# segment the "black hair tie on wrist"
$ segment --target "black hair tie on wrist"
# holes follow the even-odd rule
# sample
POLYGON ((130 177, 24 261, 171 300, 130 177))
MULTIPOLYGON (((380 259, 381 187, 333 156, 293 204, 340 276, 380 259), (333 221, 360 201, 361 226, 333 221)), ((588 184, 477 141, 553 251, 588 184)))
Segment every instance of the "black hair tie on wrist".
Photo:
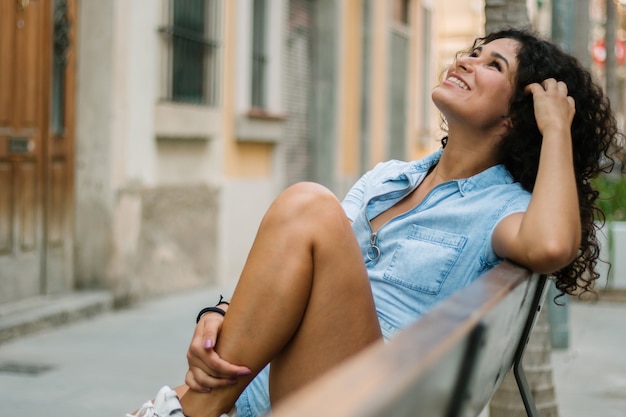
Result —
POLYGON ((203 315, 209 312, 213 312, 221 314, 223 316, 225 316, 226 312, 222 309, 217 307, 207 307, 200 310, 196 319, 196 323, 198 323, 203 315))
POLYGON ((221 304, 224 304, 229 305, 230 303, 224 299, 223 295, 220 294, 220 298, 217 304, 215 305, 217 306, 221 304))

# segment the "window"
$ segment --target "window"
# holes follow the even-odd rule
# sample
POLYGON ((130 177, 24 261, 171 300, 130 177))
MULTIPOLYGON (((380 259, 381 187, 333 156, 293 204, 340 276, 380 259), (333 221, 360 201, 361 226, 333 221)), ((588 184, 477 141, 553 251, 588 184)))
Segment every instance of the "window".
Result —
POLYGON ((238 31, 236 41, 236 64, 234 70, 235 94, 235 110, 237 114, 235 133, 237 140, 270 143, 275 143, 284 136, 285 117, 282 104, 285 81, 283 76, 284 62, 284 44, 287 37, 285 16, 289 6, 288 0, 247 0, 240 2, 242 6, 236 8, 236 24, 238 31))
POLYGON ((266 82, 267 50, 266 23, 267 19, 266 4, 266 0, 253 0, 252 51, 251 107, 256 108, 263 109, 267 106, 266 99, 266 82))
POLYGON ((392 7, 390 33, 390 59, 388 101, 388 119, 389 123, 388 130, 389 137, 388 152, 388 158, 402 159, 406 158, 407 132, 407 110, 408 100, 407 85, 409 78, 409 57, 410 37, 409 0, 393 0, 392 7))
POLYGON ((68 8, 66 0, 54 0, 54 9, 53 50, 52 73, 52 85, 51 130, 53 134, 63 134, 65 127, 65 114, 66 110, 65 95, 65 84, 66 86, 65 72, 67 64, 67 51, 70 44, 69 31, 70 33, 70 25, 67 14, 68 8))
POLYGON ((218 104, 219 90, 219 65, 220 44, 219 35, 221 31, 221 0, 168 0, 168 25, 159 29, 166 41, 167 47, 167 81, 164 94, 165 99, 178 102, 205 104, 213 106, 218 104))

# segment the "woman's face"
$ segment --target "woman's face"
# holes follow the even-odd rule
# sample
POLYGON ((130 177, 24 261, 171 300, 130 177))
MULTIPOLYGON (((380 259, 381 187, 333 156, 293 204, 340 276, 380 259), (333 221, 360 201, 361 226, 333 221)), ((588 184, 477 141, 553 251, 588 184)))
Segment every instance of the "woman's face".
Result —
POLYGON ((445 117, 450 128, 455 123, 468 124, 480 129, 490 129, 506 125, 510 102, 513 92, 515 76, 517 69, 517 50, 520 45, 518 41, 507 38, 502 38, 480 46, 475 49, 468 55, 458 57, 448 70, 444 81, 433 90, 432 97, 433 101, 445 117))

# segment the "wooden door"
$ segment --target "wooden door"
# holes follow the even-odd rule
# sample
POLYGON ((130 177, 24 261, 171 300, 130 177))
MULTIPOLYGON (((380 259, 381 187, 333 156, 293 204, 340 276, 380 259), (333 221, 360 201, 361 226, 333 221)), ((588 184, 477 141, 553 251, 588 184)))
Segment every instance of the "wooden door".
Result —
POLYGON ((62 76, 54 75, 55 35, 62 17, 58 13, 64 8, 65 18, 71 17, 74 5, 63 0, 1 0, 0 5, 0 304, 42 294, 67 290, 71 276, 59 276, 58 270, 70 268, 71 262, 71 230, 69 223, 72 176, 69 161, 72 157, 71 146, 72 130, 65 127, 72 124, 73 113, 65 110, 73 103, 68 93, 73 94, 72 56, 66 46, 63 54, 67 57, 62 76), (54 76, 63 80, 60 95, 53 96, 54 76), (58 123, 60 119, 62 126, 52 126, 52 122, 58 123), (57 248, 62 248, 61 263, 57 248), (65 107, 58 110, 59 102, 65 107), (64 117, 57 117, 60 110, 64 117))

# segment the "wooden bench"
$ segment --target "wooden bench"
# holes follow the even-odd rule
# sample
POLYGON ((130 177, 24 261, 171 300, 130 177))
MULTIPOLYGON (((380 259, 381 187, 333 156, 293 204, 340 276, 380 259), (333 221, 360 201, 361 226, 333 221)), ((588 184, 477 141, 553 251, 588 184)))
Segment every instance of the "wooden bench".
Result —
POLYGON ((504 262, 438 305, 413 325, 405 329, 387 343, 381 342, 373 345, 275 406, 271 417, 332 417, 379 417, 424 416, 435 417, 478 416, 485 407, 509 370, 513 368, 527 414, 534 417, 538 415, 521 363, 529 336, 543 301, 546 277, 532 273, 509 262, 504 262))

